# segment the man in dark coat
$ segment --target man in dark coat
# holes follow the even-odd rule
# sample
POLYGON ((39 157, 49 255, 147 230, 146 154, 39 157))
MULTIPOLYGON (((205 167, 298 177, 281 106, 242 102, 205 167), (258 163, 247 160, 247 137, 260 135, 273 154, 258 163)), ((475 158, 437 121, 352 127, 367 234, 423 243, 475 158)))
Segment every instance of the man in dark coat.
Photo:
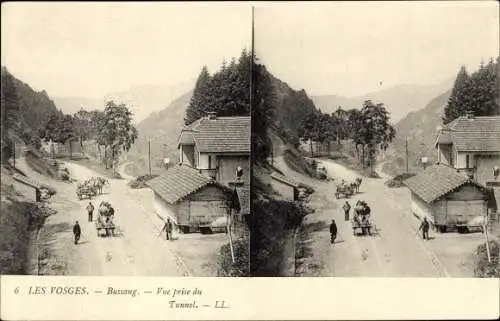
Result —
POLYGON ((74 240, 74 244, 77 244, 80 238, 81 234, 81 228, 77 220, 75 224, 73 227, 74 240))
POLYGON ((168 218, 164 225, 162 229, 162 233, 163 231, 165 232, 166 240, 170 240, 172 239, 172 235, 173 227, 172 223, 169 218, 168 218))
POLYGON ((334 219, 332 219, 332 223, 331 223, 329 228, 330 230, 331 239, 331 243, 332 245, 335 241, 337 234, 337 226, 334 219))
POLYGON ((344 203, 343 209, 345 214, 345 221, 349 221, 349 214, 351 207, 348 201, 345 201, 345 205, 344 203))
POLYGON ((424 219, 419 228, 419 230, 422 230, 423 239, 425 240, 429 240, 429 231, 430 225, 426 217, 424 217, 424 219))

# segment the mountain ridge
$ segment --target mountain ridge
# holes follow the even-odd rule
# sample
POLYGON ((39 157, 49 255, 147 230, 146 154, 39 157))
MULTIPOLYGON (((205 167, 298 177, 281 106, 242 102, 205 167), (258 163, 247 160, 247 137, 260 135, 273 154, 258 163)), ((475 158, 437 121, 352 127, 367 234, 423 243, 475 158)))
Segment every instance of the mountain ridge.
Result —
POLYGON ((371 100, 374 102, 383 102, 390 113, 392 122, 396 123, 402 119, 412 111, 417 111, 425 107, 430 100, 449 89, 453 87, 454 78, 450 78, 435 84, 426 85, 418 84, 400 84, 383 89, 379 91, 372 92, 353 97, 347 97, 336 94, 311 96, 311 98, 318 108, 327 113, 333 113, 340 105, 343 109, 360 108, 365 100, 371 100))

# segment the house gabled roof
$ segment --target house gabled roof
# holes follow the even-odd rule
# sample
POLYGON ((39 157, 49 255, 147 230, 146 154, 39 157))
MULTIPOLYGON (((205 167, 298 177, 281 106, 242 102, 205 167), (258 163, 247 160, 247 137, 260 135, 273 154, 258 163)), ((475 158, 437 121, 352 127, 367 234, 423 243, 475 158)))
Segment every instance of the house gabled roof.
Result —
POLYGON ((449 193, 466 184, 472 184, 482 189, 485 187, 476 182, 472 181, 465 175, 460 173, 455 169, 446 165, 440 164, 435 164, 430 166, 422 172, 417 175, 405 180, 405 185, 413 192, 423 200, 428 203, 432 203, 441 197, 449 193))
POLYGON ((492 152, 500 152, 500 116, 487 116, 482 117, 473 117, 475 118, 460 117, 447 124, 440 132, 436 140, 436 144, 453 144, 455 149, 459 151, 492 152))
POLYGON ((178 145, 194 145, 195 143, 194 136, 192 132, 187 130, 186 131, 182 131, 180 136, 179 139, 178 145))
POLYGON ((250 153, 251 146, 250 135, 250 116, 236 116, 234 117, 217 117, 214 119, 209 119, 206 117, 201 118, 184 128, 179 140, 179 144, 188 144, 192 141, 187 138, 183 138, 185 133, 192 133, 192 138, 199 152, 210 153, 250 153), (182 141, 186 139, 187 142, 182 141))
POLYGON ((41 187, 40 183, 34 180, 22 175, 15 173, 12 176, 13 180, 14 178, 15 180, 30 186, 37 189, 40 189, 41 187))
POLYGON ((299 188, 301 184, 289 178, 274 172, 269 176, 274 179, 282 183, 290 186, 295 188, 299 188))
POLYGON ((201 174, 199 170, 193 168, 185 165, 177 165, 167 170, 167 171, 163 174, 151 180, 146 183, 150 188, 170 204, 174 204, 189 195, 208 185, 216 185, 227 190, 227 188, 219 184, 209 177, 201 174))

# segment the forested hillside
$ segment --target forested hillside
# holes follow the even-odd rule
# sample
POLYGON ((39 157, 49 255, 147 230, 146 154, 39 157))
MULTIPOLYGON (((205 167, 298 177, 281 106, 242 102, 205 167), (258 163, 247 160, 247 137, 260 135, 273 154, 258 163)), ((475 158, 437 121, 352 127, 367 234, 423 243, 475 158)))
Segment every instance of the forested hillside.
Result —
POLYGON ((397 135, 384 159, 384 171, 394 175, 399 174, 406 171, 405 138, 408 142, 408 165, 410 173, 424 169, 420 162, 422 156, 428 156, 430 162, 436 161, 436 152, 434 148, 434 143, 437 136, 438 128, 458 117, 465 116, 467 112, 471 112, 476 116, 489 116, 500 115, 499 91, 500 87, 500 70, 499 57, 495 60, 490 59, 487 64, 481 63, 478 69, 469 75, 465 67, 461 67, 456 78, 452 89, 445 92, 431 100, 424 109, 411 113, 396 124, 397 135))
POLYGON ((18 137, 28 144, 37 134, 40 124, 52 115, 62 115, 44 90, 37 92, 27 84, 16 78, 8 71, 6 67, 2 66, 1 71, 1 97, 2 127, 2 157, 9 157, 10 153, 8 145, 11 140, 14 136, 18 137))
POLYGON ((148 141, 151 140, 151 164, 153 173, 161 170, 163 158, 167 157, 170 158, 172 163, 178 162, 177 147, 177 142, 183 123, 184 113, 192 95, 191 91, 174 100, 171 104, 161 111, 153 113, 139 124, 137 128, 139 133, 138 139, 127 155, 127 161, 132 163, 129 168, 132 175, 142 175, 148 173, 148 141))

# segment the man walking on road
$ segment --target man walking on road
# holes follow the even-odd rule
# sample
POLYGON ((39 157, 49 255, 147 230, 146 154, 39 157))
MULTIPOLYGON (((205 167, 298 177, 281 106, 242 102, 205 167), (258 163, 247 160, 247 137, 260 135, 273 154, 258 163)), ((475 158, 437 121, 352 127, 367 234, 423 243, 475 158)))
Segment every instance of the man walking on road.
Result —
POLYGON ((79 224, 77 220, 75 224, 73 227, 74 240, 74 244, 77 244, 80 238, 81 234, 81 229, 79 224))
POLYGON ((351 207, 347 200, 343 207, 343 208, 345 215, 345 221, 349 221, 349 214, 351 207))
POLYGON ((91 222, 93 221, 93 215, 94 207, 92 203, 90 201, 87 207, 86 207, 88 214, 88 221, 91 222))
POLYGON ((424 219, 419 228, 419 230, 422 230, 423 239, 425 240, 429 240, 429 229, 430 225, 425 216, 424 219))
POLYGON ((164 231, 165 231, 166 239, 167 240, 171 240, 172 238, 172 233, 173 227, 171 222, 169 218, 168 218, 163 227, 160 233, 164 231))
POLYGON ((331 244, 333 244, 335 241, 337 234, 337 226, 334 219, 332 219, 332 223, 330 225, 331 244))

